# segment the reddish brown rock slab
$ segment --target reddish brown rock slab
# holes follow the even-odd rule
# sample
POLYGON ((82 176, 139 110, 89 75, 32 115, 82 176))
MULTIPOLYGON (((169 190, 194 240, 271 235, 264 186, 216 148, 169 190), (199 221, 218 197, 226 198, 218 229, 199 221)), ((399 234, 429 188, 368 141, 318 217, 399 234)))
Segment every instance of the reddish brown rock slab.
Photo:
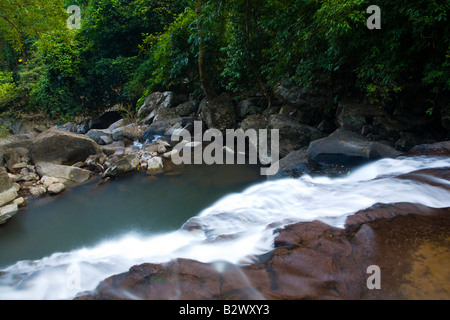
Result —
POLYGON ((432 144, 426 144, 420 145, 413 147, 410 151, 403 155, 406 156, 450 156, 450 141, 442 141, 444 142, 439 142, 432 144))
POLYGON ((450 208, 436 209, 408 204, 378 205, 360 212, 349 218, 345 229, 334 228, 318 221, 297 223, 278 230, 274 250, 252 265, 240 266, 220 262, 209 264, 180 259, 164 264, 146 264, 134 267, 128 272, 106 279, 93 292, 87 293, 77 299, 188 299, 192 300, 225 299, 235 300, 250 299, 345 299, 349 300, 372 299, 450 299, 450 275, 448 267, 450 263, 450 208), (367 273, 368 266, 377 265, 381 269, 380 279, 381 289, 370 290, 367 286, 367 279, 372 275, 367 273))

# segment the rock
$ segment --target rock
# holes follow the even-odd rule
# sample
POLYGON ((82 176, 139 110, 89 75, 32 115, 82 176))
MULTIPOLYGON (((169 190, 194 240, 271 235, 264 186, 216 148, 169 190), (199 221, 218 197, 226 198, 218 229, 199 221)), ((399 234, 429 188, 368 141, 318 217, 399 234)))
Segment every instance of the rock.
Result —
POLYGON ((257 130, 262 129, 267 129, 267 128, 269 124, 269 116, 265 115, 251 115, 247 117, 241 122, 241 128, 245 131, 249 129, 253 129, 257 130))
POLYGON ((166 136, 170 137, 175 130, 185 129, 192 133, 194 128, 194 124, 195 118, 175 118, 167 120, 158 121, 151 124, 143 134, 143 138, 148 141, 154 140, 155 136, 166 136))
POLYGON ((53 184, 61 183, 60 180, 59 180, 56 178, 55 177, 43 176, 40 181, 47 190, 49 186, 53 184))
POLYGON ((401 137, 401 132, 407 131, 411 129, 411 128, 403 122, 391 118, 385 117, 374 117, 373 124, 374 130, 374 134, 376 135, 378 140, 387 140, 393 142, 397 140, 401 137))
POLYGON ((18 211, 18 205, 16 204, 11 204, 0 208, 0 225, 6 223, 6 221, 14 216, 18 211))
POLYGON ((129 119, 121 119, 117 121, 109 126, 107 129, 111 131, 111 132, 118 128, 126 126, 131 124, 131 120, 129 119))
POLYGON ((46 193, 48 191, 42 186, 33 186, 29 188, 28 191, 32 196, 38 197, 46 193))
POLYGON ((142 127, 137 124, 134 123, 129 125, 121 127, 120 127, 112 131, 112 139, 115 141, 127 141, 132 142, 141 140, 143 133, 142 127))
POLYGON ((446 107, 442 108, 440 116, 441 118, 441 125, 447 132, 447 134, 450 134, 450 105, 449 105, 446 107))
POLYGON ((419 145, 414 147, 408 152, 403 155, 406 156, 450 156, 450 141, 442 141, 444 142, 440 142, 432 144, 427 144, 419 145))
POLYGON ((105 145, 109 144, 113 142, 112 132, 108 129, 100 130, 102 129, 92 129, 85 135, 88 137, 93 140, 98 144, 101 145, 105 145))
POLYGON ((278 129, 280 137, 280 157, 284 157, 291 151, 299 149, 303 147, 307 147, 312 141, 322 138, 326 136, 324 133, 313 127, 300 123, 294 119, 281 115, 274 115, 269 117, 268 129, 278 129))
POLYGON ((132 171, 136 170, 140 164, 140 158, 138 153, 132 153, 127 155, 121 156, 119 160, 111 164, 108 169, 104 172, 103 177, 114 177, 119 176, 132 171))
POLYGON ((91 139, 83 135, 68 132, 52 128, 36 137, 31 145, 30 156, 34 163, 43 162, 50 162, 58 164, 71 165, 79 161, 84 161, 88 156, 99 153, 101 152, 97 144, 91 139))
POLYGON ((101 116, 94 118, 89 121, 89 130, 94 129, 107 129, 109 126, 118 121, 122 118, 121 114, 117 111, 108 111, 101 115, 101 116))
POLYGON ((179 105, 175 108, 176 115, 180 117, 191 117, 196 115, 198 107, 197 107, 196 103, 192 101, 188 101, 179 105))
POLYGON ((178 101, 177 97, 174 92, 167 91, 169 92, 155 92, 151 94, 146 98, 144 103, 138 111, 138 117, 144 121, 144 123, 148 123, 152 119, 147 119, 151 113, 153 111, 161 107, 164 108, 170 108, 175 107, 178 101))
POLYGON ((285 157, 279 160, 279 169, 278 173, 274 176, 268 176, 268 179, 272 180, 289 177, 299 177, 305 173, 310 174, 312 169, 309 166, 308 161, 307 152, 306 148, 299 149, 301 150, 292 151, 285 157))
POLYGON ((438 209, 412 205, 394 204, 374 207, 355 214, 358 218, 343 229, 335 228, 319 221, 302 222, 286 226, 275 231, 274 250, 249 265, 239 266, 224 262, 206 263, 183 259, 179 259, 161 264, 144 264, 132 267, 129 271, 110 277, 99 284, 96 289, 77 298, 100 300, 130 299, 157 300, 171 299, 202 300, 211 299, 226 300, 261 299, 278 300, 333 300, 340 299, 347 300, 444 299, 448 296, 448 282, 446 262, 450 256, 449 244, 450 228, 450 208, 438 209), (374 265, 381 267, 381 290, 370 290, 367 285, 368 267, 374 265))
POLYGON ((147 174, 156 174, 162 172, 163 166, 163 162, 162 158, 158 157, 154 157, 147 161, 147 174))
POLYGON ((214 128, 219 130, 224 134, 226 129, 234 129, 236 126, 236 116, 234 106, 230 96, 226 93, 222 93, 222 94, 215 98, 211 100, 203 99, 200 105, 200 111, 199 116, 206 124, 209 129, 214 128))
POLYGON ((71 166, 59 165, 51 163, 45 162, 38 162, 36 166, 37 173, 42 177, 47 176, 57 178, 61 182, 67 184, 77 184, 85 182, 92 176, 90 171, 71 166))
POLYGON ((362 129, 364 126, 372 123, 375 117, 382 117, 384 113, 382 106, 365 104, 361 104, 357 102, 348 100, 339 101, 339 105, 336 114, 336 120, 338 128, 350 131, 361 133, 362 129))
POLYGON ((383 158, 394 158, 400 155, 400 152, 386 145, 377 142, 369 141, 362 136, 342 129, 338 129, 328 137, 314 141, 310 145, 307 151, 309 162, 316 165, 337 164, 349 166, 359 165, 373 160, 377 160, 383 158))
POLYGON ((47 190, 50 194, 54 195, 59 194, 65 190, 65 185, 62 183, 54 183, 49 186, 47 190))
POLYGON ((274 91, 275 95, 285 103, 289 104, 294 106, 301 107, 309 106, 309 102, 307 101, 309 94, 307 90, 299 86, 289 79, 284 79, 274 87, 274 91))
POLYGON ((62 125, 58 125, 54 127, 57 129, 64 130, 69 132, 76 133, 78 132, 77 126, 70 122, 66 123, 62 125))
POLYGON ((17 172, 26 167, 30 160, 28 153, 28 149, 21 147, 17 147, 19 148, 8 148, 4 149, 4 156, 5 166, 9 171, 13 173, 17 172))
POLYGON ((26 204, 26 200, 22 197, 18 197, 20 198, 15 199, 12 204, 14 204, 18 206, 19 207, 24 206, 26 204))
POLYGON ((236 108, 236 113, 237 117, 242 118, 244 118, 249 115, 260 114, 262 114, 268 107, 268 100, 262 97, 252 97, 239 102, 236 108))
POLYGON ((9 177, 5 168, 4 167, 0 167, 0 206, 2 206, 7 203, 13 201, 18 195, 16 189, 13 184, 13 183, 9 177))
POLYGON ((174 149, 175 150, 172 150, 163 154, 164 158, 169 159, 170 159, 174 156, 178 155, 179 153, 179 151, 178 151, 174 149))

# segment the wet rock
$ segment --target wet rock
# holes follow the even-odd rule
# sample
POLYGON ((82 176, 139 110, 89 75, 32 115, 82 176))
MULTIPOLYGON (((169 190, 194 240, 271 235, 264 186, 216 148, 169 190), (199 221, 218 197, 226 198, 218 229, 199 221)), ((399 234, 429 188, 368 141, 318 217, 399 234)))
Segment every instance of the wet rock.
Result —
POLYGON ((279 160, 279 171, 276 175, 272 176, 268 176, 268 179, 273 180, 289 177, 298 177, 304 174, 310 174, 312 170, 309 165, 308 162, 307 152, 305 148, 290 152, 287 156, 279 160))
POLYGON ((157 174, 162 172, 163 168, 164 167, 162 158, 158 157, 154 157, 147 161, 147 174, 157 174))
POLYGON ((107 129, 111 131, 111 132, 118 128, 126 126, 131 124, 131 120, 129 119, 121 119, 117 121, 110 125, 107 129))
POLYGON ((371 299, 409 299, 413 298, 440 299, 448 297, 450 286, 445 266, 450 256, 450 208, 439 209, 392 204, 383 206, 377 206, 355 214, 356 218, 343 229, 335 228, 319 221, 297 223, 278 229, 273 251, 252 264, 239 267, 228 263, 201 263, 196 261, 181 259, 162 264, 145 264, 133 267, 127 272, 106 279, 92 292, 83 295, 78 299, 221 299, 233 300, 252 299, 288 300, 311 299, 331 300, 340 299, 352 300, 371 299), (371 290, 367 287, 368 267, 374 265, 379 266, 381 271, 381 290, 371 290))
POLYGON ((41 162, 50 162, 58 164, 71 165, 79 161, 84 161, 88 156, 99 153, 101 152, 96 142, 86 136, 52 128, 36 137, 31 145, 30 156, 34 163, 41 162))
POLYGON ((442 141, 444 142, 440 142, 431 144, 427 144, 419 145, 414 147, 408 152, 403 155, 408 156, 449 156, 450 154, 450 141, 442 141))
POLYGON ((382 158, 394 158, 400 155, 400 152, 386 145, 377 142, 369 141, 362 136, 342 129, 338 129, 334 133, 327 137, 319 140, 313 141, 310 145, 307 150, 309 162, 316 165, 337 164, 349 166, 357 165, 382 158))

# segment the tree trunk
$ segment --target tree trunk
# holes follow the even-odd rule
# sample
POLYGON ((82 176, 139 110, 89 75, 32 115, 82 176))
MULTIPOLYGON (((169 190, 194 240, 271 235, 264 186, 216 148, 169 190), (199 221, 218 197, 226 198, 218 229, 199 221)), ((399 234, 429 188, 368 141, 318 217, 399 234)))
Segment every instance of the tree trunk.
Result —
POLYGON ((199 42, 199 46, 198 63, 199 73, 202 89, 205 95, 208 100, 213 99, 218 96, 211 84, 211 81, 208 74, 207 69, 207 46, 203 39, 203 28, 201 20, 202 6, 202 0, 197 0, 196 7, 196 12, 198 24, 199 42))
POLYGON ((269 90, 263 80, 262 77, 254 65, 252 61, 251 55, 250 34, 250 22, 251 16, 250 9, 249 0, 246 0, 246 8, 245 31, 246 44, 247 54, 247 63, 250 70, 253 74, 263 94, 266 98, 270 108, 272 105, 272 96, 269 90))

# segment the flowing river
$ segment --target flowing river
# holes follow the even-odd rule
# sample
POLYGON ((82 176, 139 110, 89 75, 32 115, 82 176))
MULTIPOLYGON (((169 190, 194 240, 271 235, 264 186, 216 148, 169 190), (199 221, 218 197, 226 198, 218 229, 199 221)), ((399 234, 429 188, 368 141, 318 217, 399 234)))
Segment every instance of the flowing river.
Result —
POLYGON ((384 159, 358 168, 347 175, 335 178, 305 175, 299 178, 268 181, 259 176, 259 168, 248 166, 188 166, 181 175, 153 177, 137 174, 99 186, 93 183, 77 187, 56 199, 48 197, 31 201, 26 208, 0 228, 0 271, 0 299, 72 299, 80 292, 94 289, 100 281, 112 275, 127 271, 131 266, 148 262, 153 263, 165 262, 178 258, 187 258, 207 262, 223 260, 239 264, 250 264, 257 256, 273 249, 274 229, 285 224, 302 221, 320 220, 335 227, 343 227, 347 216, 378 203, 411 202, 437 208, 450 207, 450 181, 431 177, 434 183, 422 183, 405 178, 397 179, 398 175, 429 168, 450 168, 450 158, 436 158, 416 157, 412 158, 384 159))

